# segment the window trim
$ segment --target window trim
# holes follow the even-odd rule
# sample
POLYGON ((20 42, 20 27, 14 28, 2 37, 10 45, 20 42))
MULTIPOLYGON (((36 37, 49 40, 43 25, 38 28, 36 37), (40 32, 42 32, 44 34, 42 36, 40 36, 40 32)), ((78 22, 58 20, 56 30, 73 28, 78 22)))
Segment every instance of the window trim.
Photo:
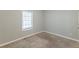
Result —
POLYGON ((26 31, 34 29, 33 28, 33 11, 31 10, 23 10, 22 13, 22 31, 26 31), (31 17, 32 21, 32 27, 27 28, 23 29, 23 12, 26 11, 31 11, 32 15, 31 17))

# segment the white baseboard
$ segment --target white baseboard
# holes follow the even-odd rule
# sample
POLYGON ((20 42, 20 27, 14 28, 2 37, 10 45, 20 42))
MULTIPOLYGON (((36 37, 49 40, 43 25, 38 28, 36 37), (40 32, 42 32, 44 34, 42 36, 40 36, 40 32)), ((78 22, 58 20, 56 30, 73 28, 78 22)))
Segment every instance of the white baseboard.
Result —
POLYGON ((66 36, 59 34, 54 33, 46 31, 43 31, 50 34, 55 35, 59 37, 60 37, 71 40, 79 42, 79 40, 77 39, 66 36))
POLYGON ((25 36, 12 41, 7 42, 2 44, 0 44, 0 47, 10 44, 17 41, 21 40, 25 38, 27 38, 34 35, 44 32, 42 31, 40 32, 38 32, 28 35, 25 36))

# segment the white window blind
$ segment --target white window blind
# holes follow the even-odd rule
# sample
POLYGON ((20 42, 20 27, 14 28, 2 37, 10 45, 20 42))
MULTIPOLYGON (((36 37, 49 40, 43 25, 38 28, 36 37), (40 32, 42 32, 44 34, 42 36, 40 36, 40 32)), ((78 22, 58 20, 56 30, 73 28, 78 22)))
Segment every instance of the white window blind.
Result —
POLYGON ((23 11, 23 15, 22 28, 23 30, 27 30, 32 29, 32 11, 23 11))

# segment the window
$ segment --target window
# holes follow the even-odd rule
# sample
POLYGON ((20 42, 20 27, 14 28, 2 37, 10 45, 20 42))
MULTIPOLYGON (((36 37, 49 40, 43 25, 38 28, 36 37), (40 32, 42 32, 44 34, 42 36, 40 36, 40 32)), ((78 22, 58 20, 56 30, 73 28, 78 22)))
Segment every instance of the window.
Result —
POLYGON ((23 15, 22 19, 23 17, 22 24, 22 29, 23 31, 32 29, 32 11, 23 11, 22 15, 23 15))

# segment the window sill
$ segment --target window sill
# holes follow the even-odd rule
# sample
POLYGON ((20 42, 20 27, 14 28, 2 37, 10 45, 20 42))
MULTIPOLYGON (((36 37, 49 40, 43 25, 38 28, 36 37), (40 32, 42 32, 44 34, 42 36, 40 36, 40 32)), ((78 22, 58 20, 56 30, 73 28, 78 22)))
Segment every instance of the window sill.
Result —
POLYGON ((22 31, 28 31, 33 29, 31 28, 25 28, 27 29, 22 29, 22 31))

